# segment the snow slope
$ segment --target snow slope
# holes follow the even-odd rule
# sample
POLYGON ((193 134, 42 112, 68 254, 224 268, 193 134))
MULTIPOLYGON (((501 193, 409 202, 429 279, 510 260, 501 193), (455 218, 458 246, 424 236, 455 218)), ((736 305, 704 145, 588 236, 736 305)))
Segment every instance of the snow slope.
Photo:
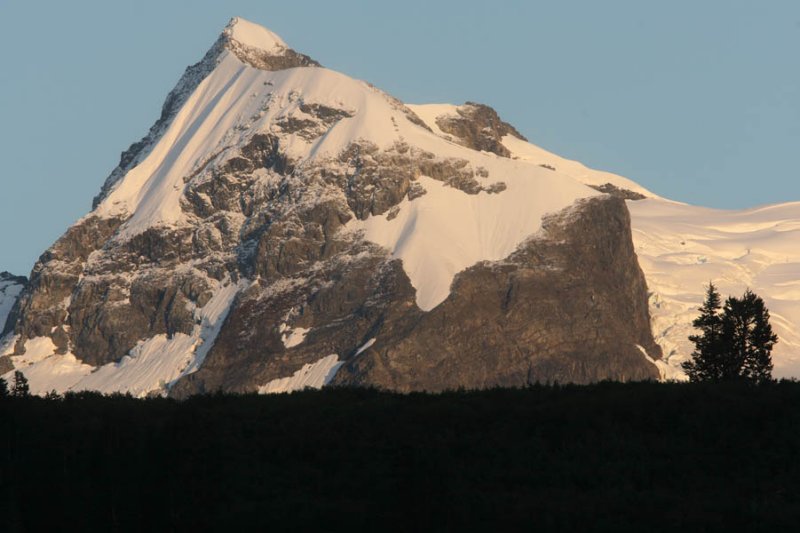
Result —
MULTIPOLYGON (((366 140, 386 150, 401 141, 443 157, 461 158, 488 169, 493 181, 507 181, 519 176, 543 176, 546 172, 540 167, 477 152, 449 142, 408 120, 401 104, 365 83, 323 68, 296 68, 273 72, 259 70, 242 63, 226 51, 219 65, 199 86, 187 101, 163 136, 144 160, 121 179, 93 214, 103 216, 132 215, 118 236, 124 239, 142 232, 150 227, 186 223, 186 216, 179 205, 186 186, 184 178, 193 174, 211 159, 241 146, 256 133, 272 131, 279 119, 289 117, 302 118, 301 104, 316 104, 349 111, 354 116, 340 120, 325 135, 311 141, 299 135, 289 135, 281 146, 294 160, 311 161, 336 156, 354 141, 366 140)), ((573 200, 593 193, 571 184, 568 176, 559 173, 563 180, 540 179, 538 198, 542 198, 563 188, 573 191, 573 200)), ((554 202, 551 212, 565 206, 559 202, 554 202)))
POLYGON ((319 160, 337 155, 354 141, 366 140, 385 150, 401 140, 445 157, 461 157, 479 159, 487 157, 447 142, 408 120, 402 104, 372 86, 328 69, 314 67, 264 71, 246 65, 226 50, 213 72, 203 80, 181 109, 167 130, 143 161, 125 175, 92 214, 106 217, 132 214, 120 233, 120 238, 129 238, 151 227, 186 223, 186 218, 180 207, 180 200, 187 185, 183 179, 192 175, 212 159, 220 157, 243 145, 255 134, 275 131, 275 123, 284 118, 303 118, 302 104, 315 104, 348 111, 354 116, 340 120, 327 134, 311 141, 299 135, 288 135, 282 138, 282 149, 292 158, 299 161, 319 160))
POLYGON ((774 372, 775 377, 798 377, 800 371, 800 201, 739 211, 722 211, 654 199, 627 202, 632 218, 634 245, 651 292, 650 305, 655 340, 664 348, 664 355, 670 366, 676 367, 690 356, 693 347, 687 337, 694 332, 691 324, 704 297, 705 285, 712 280, 723 295, 741 295, 748 286, 764 299, 771 313, 771 322, 780 339, 773 352, 774 372))
POLYGON ((390 220, 385 216, 371 217, 363 221, 355 220, 348 227, 364 231, 367 239, 384 246, 403 262, 403 266, 417 292, 416 303, 423 310, 431 310, 447 298, 453 279, 457 273, 481 261, 495 261, 507 257, 525 240, 540 229, 543 215, 558 211, 574 203, 575 199, 598 194, 572 180, 567 180, 547 170, 527 168, 520 165, 518 169, 508 171, 502 178, 508 189, 500 194, 480 193, 476 195, 469 195, 429 178, 421 177, 419 181, 428 193, 414 201, 404 200, 397 215, 390 220))

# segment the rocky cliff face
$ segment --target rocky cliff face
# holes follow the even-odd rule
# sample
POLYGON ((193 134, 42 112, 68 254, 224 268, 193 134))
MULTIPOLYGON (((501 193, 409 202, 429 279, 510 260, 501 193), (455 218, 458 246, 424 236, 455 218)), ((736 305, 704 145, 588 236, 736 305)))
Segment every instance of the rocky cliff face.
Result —
POLYGON ((341 384, 364 384, 406 391, 503 386, 523 386, 537 382, 588 383, 605 379, 632 380, 658 379, 658 371, 642 355, 642 348, 655 355, 661 353, 651 336, 647 310, 646 285, 631 244, 630 221, 624 202, 611 198, 591 198, 545 219, 542 231, 501 261, 480 263, 458 274, 449 297, 432 311, 422 314, 410 306, 396 307, 370 331, 377 341, 361 354, 345 363, 334 381, 341 384))
POLYGON ((616 198, 602 197, 587 200, 565 211, 548 217, 541 231, 504 260, 480 263, 458 274, 448 299, 427 313, 414 304, 414 289, 398 262, 372 246, 350 251, 339 259, 347 261, 347 269, 335 260, 316 274, 311 282, 277 291, 257 286, 242 294, 202 368, 176 385, 172 392, 178 396, 219 389, 253 391, 261 384, 296 373, 319 359, 320 354, 342 354, 345 362, 332 381, 340 385, 365 385, 404 391, 527 385, 537 382, 587 383, 605 379, 635 380, 658 379, 658 369, 643 357, 642 349, 657 357, 660 352, 650 333, 646 285, 631 244, 630 221, 624 202, 616 198), (291 328, 308 330, 301 345, 287 349, 280 330, 283 322, 291 322, 291 328))
POLYGON ((646 286, 631 244, 630 223, 624 201, 612 195, 601 194, 569 176, 509 157, 504 138, 524 138, 488 107, 469 103, 456 115, 431 124, 397 100, 364 83, 324 69, 263 28, 235 19, 201 62, 186 71, 148 135, 125 152, 95 201, 94 210, 68 230, 37 262, 7 328, 5 358, 27 373, 35 391, 90 389, 179 396, 213 390, 274 391, 332 382, 410 390, 521 385, 538 381, 580 382, 658 378, 658 372, 648 357, 660 357, 650 333, 646 286))

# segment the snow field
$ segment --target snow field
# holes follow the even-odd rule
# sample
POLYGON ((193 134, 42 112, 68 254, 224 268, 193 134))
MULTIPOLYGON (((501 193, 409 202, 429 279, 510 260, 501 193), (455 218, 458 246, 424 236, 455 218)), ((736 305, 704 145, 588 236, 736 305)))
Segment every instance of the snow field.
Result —
POLYGON ((693 347, 687 337, 695 332, 691 325, 704 298, 705 286, 712 280, 723 296, 740 296, 748 287, 763 298, 771 314, 771 325, 780 338, 773 352, 774 376, 779 377, 795 377, 800 375, 800 245, 800 202, 783 204, 738 211, 722 211, 654 199, 627 202, 632 218, 634 245, 650 289, 650 305, 654 336, 663 349, 666 362, 679 371, 679 364, 690 357, 693 347))

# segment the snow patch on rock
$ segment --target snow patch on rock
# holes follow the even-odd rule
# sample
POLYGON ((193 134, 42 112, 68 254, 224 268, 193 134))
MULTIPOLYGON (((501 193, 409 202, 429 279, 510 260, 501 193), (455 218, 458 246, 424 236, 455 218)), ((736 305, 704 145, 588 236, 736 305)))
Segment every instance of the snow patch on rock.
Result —
POLYGON ((360 347, 358 349, 354 355, 354 357, 359 355, 363 352, 371 347, 376 342, 376 338, 371 338, 365 343, 360 347))
POLYGON ((180 376, 183 368, 190 364, 198 340, 196 336, 177 333, 170 338, 163 334, 141 342, 127 355, 118 362, 104 365, 69 388, 74 391, 87 390, 103 392, 116 392, 129 393, 138 397, 146 396, 150 392, 163 390, 171 382, 180 376))
POLYGON ((292 348, 300 344, 304 341, 306 336, 311 330, 306 328, 299 327, 295 328, 291 328, 285 323, 279 327, 279 331, 282 335, 281 338, 284 345, 287 349, 292 348))
POLYGON ((291 376, 273 380, 266 384, 258 388, 258 393, 263 394, 287 393, 289 392, 300 391, 306 388, 320 389, 331 381, 340 367, 345 363, 339 360, 337 354, 332 354, 319 360, 314 363, 306 364, 291 376))

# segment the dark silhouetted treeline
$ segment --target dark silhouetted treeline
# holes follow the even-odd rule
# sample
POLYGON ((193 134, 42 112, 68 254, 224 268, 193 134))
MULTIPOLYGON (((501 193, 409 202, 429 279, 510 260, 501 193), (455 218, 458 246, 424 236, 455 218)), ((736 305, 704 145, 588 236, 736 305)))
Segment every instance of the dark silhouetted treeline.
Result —
POLYGON ((281 396, 201 396, 183 402, 80 394, 61 399, 5 398, 0 402, 0 528, 4 531, 232 531, 329 530, 372 531, 496 530, 628 531, 705 530, 800 531, 800 384, 783 382, 764 386, 737 384, 611 384, 408 395, 349 389, 314 391, 281 396))

